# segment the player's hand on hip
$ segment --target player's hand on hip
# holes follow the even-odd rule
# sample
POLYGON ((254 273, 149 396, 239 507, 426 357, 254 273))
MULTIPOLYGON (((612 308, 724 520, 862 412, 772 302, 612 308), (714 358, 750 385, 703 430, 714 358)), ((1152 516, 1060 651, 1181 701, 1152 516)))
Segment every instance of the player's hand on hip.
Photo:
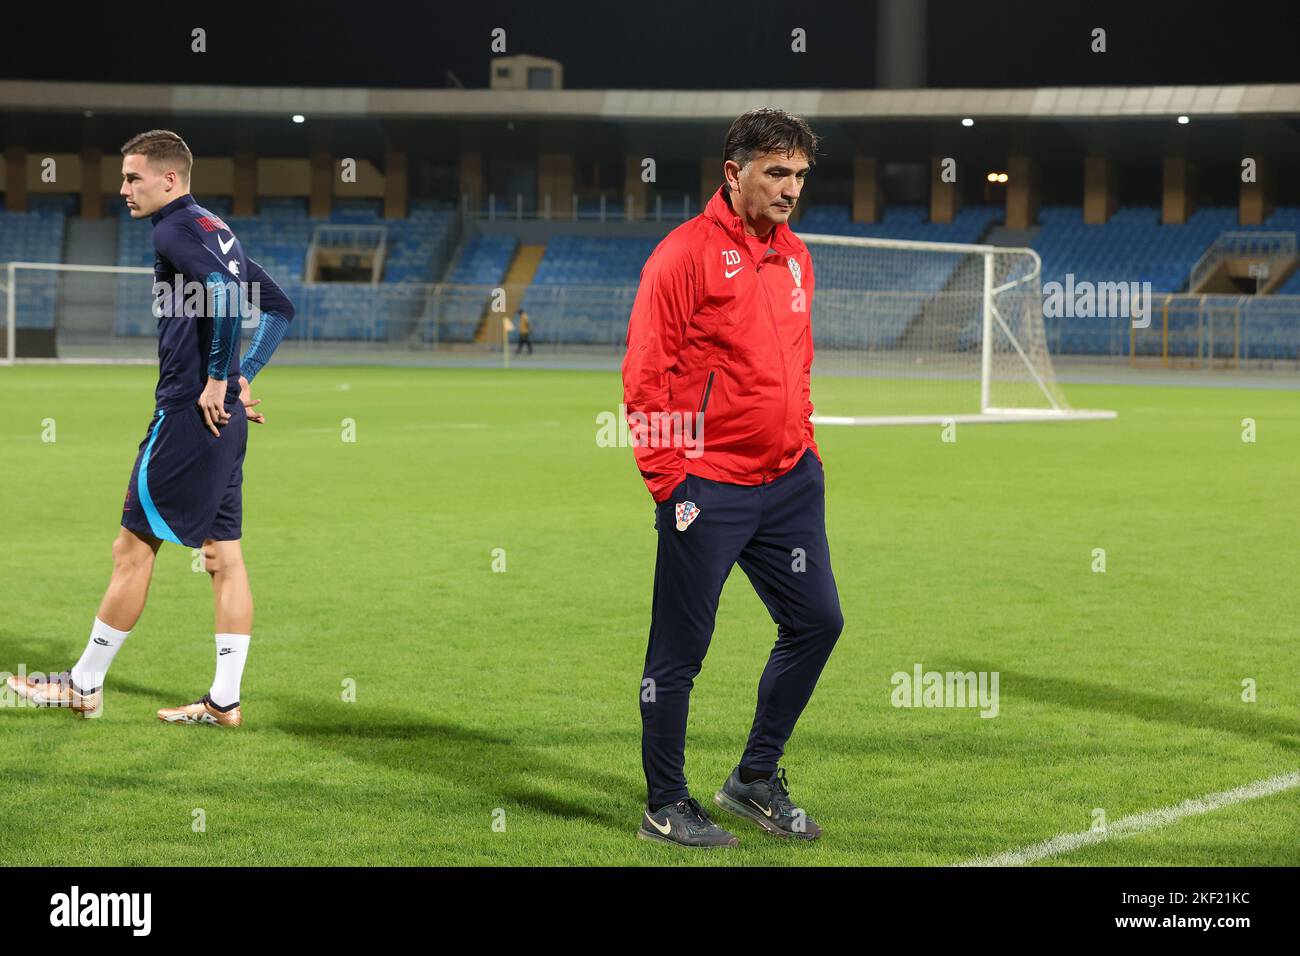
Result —
POLYGON ((209 378, 206 386, 197 403, 201 410, 206 426, 215 435, 220 435, 219 426, 228 423, 230 416, 224 407, 224 400, 226 392, 226 381, 209 378))
POLYGON ((261 413, 252 411, 253 407, 261 403, 260 399, 252 400, 251 393, 251 386, 247 379, 241 375, 239 378, 240 392, 240 399, 245 408, 248 420, 260 424, 265 422, 265 416, 261 413))

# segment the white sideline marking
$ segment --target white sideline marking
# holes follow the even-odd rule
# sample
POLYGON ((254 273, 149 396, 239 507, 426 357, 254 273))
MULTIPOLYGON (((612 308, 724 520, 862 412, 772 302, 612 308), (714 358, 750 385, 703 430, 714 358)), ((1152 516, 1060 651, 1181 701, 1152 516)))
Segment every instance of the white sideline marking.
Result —
MULTIPOLYGON (((440 428, 461 429, 482 429, 490 427, 483 423, 417 423, 400 426, 404 429, 436 429, 440 428)), ((294 430, 300 433, 330 433, 337 432, 341 429, 335 427, 308 427, 294 430)))
POLYGON ((1162 808, 1122 818, 1108 825, 1104 831, 1087 831, 1062 834, 1045 841, 1017 850, 958 863, 957 866, 1018 866, 1094 844, 1123 838, 1171 824, 1186 817, 1199 815, 1247 801, 1300 787, 1300 770, 1254 782, 1234 789, 1187 800, 1173 807, 1162 808))
POLYGON ((437 429, 441 428, 464 429, 480 429, 490 427, 486 424, 482 423, 415 423, 402 426, 405 429, 437 429))
POLYGON ((1075 410, 1058 412, 1053 410, 1042 410, 1000 411, 994 410, 987 413, 978 413, 943 415, 863 416, 853 417, 813 415, 811 419, 814 425, 840 426, 844 425, 863 426, 926 425, 963 424, 1111 420, 1117 418, 1118 413, 1114 411, 1075 410))

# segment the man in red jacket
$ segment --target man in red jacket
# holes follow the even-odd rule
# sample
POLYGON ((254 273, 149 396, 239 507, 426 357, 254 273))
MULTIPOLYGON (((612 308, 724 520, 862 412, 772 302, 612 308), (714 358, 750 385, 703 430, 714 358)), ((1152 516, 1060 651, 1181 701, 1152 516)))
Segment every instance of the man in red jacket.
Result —
POLYGON ((777 624, 777 640, 760 681, 755 719, 741 762, 713 798, 718 805, 779 836, 815 839, 822 830, 790 800, 779 758, 844 625, 825 535, 824 475, 811 424, 810 375, 813 353, 810 313, 815 278, 808 250, 787 225, 819 142, 803 119, 765 108, 739 116, 726 135, 723 159, 724 183, 701 214, 671 232, 656 248, 643 269, 629 324, 623 374, 625 404, 638 466, 656 505, 657 551, 651 626, 641 689, 642 755, 649 796, 637 836, 693 847, 735 846, 736 838, 713 822, 686 789, 684 753, 689 695, 711 639, 720 592, 733 565, 738 562, 777 624))

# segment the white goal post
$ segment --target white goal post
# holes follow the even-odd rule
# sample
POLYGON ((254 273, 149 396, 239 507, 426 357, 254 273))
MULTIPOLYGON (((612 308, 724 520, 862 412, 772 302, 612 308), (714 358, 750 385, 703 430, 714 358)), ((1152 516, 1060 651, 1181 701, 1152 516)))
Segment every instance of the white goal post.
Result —
POLYGON ((11 312, 10 304, 12 297, 10 293, 13 283, 13 276, 11 270, 6 270, 5 281, 0 284, 0 294, 4 296, 6 323, 6 329, 4 338, 5 344, 5 351, 0 357, 0 364, 13 364, 15 355, 14 326, 15 319, 11 312))
POLYGON ((154 270, 150 268, 33 262, 8 262, 1 287, 4 298, 5 334, 0 364, 14 364, 21 352, 25 359, 94 362, 157 362, 156 324, 152 310, 154 270), (20 350, 18 337, 24 337, 20 350))
POLYGON ((814 423, 862 425, 1048 421, 1114 419, 1116 412, 1073 410, 1057 384, 1047 344, 1042 308, 1041 261, 1034 249, 971 244, 800 234, 812 257, 816 283, 812 309, 817 375, 855 376, 864 380, 861 409, 847 415, 814 415, 814 423))

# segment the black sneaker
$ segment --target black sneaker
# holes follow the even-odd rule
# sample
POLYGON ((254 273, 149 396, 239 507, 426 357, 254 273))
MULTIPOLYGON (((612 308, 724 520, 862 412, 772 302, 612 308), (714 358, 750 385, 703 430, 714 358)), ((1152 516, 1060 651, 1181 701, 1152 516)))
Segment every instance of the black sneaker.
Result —
POLYGON ((652 813, 648 807, 644 810, 641 825, 637 832, 637 838, 670 843, 693 848, 711 848, 737 846, 739 842, 737 838, 714 823, 694 798, 687 797, 672 804, 667 805, 652 813))
POLYGON ((746 784, 740 782, 739 767, 729 776, 722 789, 715 794, 714 802, 725 810, 753 821, 770 834, 814 841, 821 835, 821 827, 801 809, 794 806, 789 797, 785 771, 779 768, 770 778, 746 784))

